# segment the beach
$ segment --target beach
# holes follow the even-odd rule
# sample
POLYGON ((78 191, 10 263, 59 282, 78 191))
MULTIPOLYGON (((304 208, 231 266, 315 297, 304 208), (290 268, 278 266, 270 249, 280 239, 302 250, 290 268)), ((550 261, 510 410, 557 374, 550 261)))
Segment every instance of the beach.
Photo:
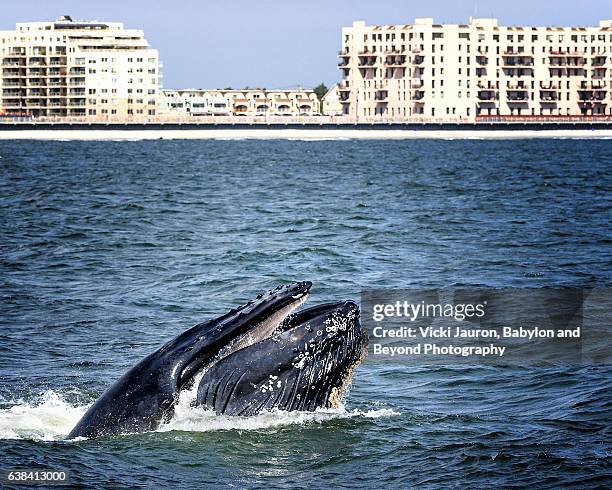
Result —
POLYGON ((0 140, 79 140, 83 141, 116 140, 202 139, 240 140, 244 139, 265 140, 273 139, 290 140, 340 140, 344 139, 377 140, 447 139, 483 139, 492 140, 557 138, 566 139, 605 139, 612 138, 612 129, 569 129, 515 130, 508 129, 484 130, 428 130, 376 129, 284 129, 271 128, 267 129, 134 129, 119 130, 115 129, 102 130, 98 129, 24 129, 0 130, 0 140))

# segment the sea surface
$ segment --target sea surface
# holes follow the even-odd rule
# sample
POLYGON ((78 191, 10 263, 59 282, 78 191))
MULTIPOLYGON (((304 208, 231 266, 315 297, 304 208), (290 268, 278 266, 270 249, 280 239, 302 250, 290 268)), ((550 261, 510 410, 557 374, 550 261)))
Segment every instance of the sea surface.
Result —
POLYGON ((358 368, 342 409, 313 413, 268 413, 251 418, 216 416, 202 410, 180 405, 173 420, 153 433, 70 442, 63 439, 87 408, 123 372, 165 342, 197 322, 217 316, 268 289, 290 281, 311 280, 314 284, 309 304, 345 298, 359 300, 361 290, 376 288, 427 288, 469 286, 532 288, 565 286, 609 288, 612 281, 612 141, 554 139, 506 141, 451 140, 385 141, 210 141, 0 142, 0 469, 30 467, 68 470, 73 483, 103 488, 361 488, 611 488, 612 368, 604 365, 570 365, 497 367, 472 365, 414 366, 367 361, 358 368))

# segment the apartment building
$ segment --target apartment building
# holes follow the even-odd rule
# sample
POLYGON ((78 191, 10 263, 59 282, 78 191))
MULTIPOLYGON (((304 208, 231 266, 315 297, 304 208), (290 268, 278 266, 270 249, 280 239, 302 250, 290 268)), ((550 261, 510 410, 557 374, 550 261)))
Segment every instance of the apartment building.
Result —
POLYGON ((399 119, 421 117, 457 120, 473 120, 480 116, 544 116, 551 117, 612 115, 612 20, 602 20, 598 27, 556 27, 500 26, 495 18, 473 19, 467 24, 435 24, 432 18, 422 18, 409 25, 367 26, 362 20, 342 29, 342 49, 339 54, 342 79, 339 88, 343 112, 354 117, 399 119))
POLYGON ((157 111, 157 100, 161 77, 158 51, 150 47, 141 30, 125 29, 122 23, 115 22, 75 21, 68 16, 64 16, 56 21, 48 22, 17 23, 15 31, 0 31, 0 56, 2 68, 0 114, 12 116, 84 116, 117 118, 153 116, 157 111))
POLYGON ((195 116, 214 115, 238 116, 245 115, 253 116, 260 115, 281 115, 293 116, 318 114, 319 110, 319 102, 315 93, 311 90, 281 90, 247 89, 241 90, 229 89, 225 90, 211 89, 184 89, 180 90, 161 90, 159 114, 178 114, 195 116))

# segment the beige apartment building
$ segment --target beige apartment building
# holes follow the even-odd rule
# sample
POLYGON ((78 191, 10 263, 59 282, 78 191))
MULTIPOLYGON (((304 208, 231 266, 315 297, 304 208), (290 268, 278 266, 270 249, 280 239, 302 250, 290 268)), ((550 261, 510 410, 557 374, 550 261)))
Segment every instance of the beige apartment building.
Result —
POLYGON ((157 50, 150 47, 141 30, 125 29, 122 23, 112 22, 73 21, 69 16, 64 16, 54 22, 17 23, 15 31, 0 31, 0 57, 2 66, 0 114, 12 116, 84 116, 119 119, 132 117, 145 117, 155 115, 157 111, 157 101, 161 75, 157 50))
POLYGON ((242 90, 230 89, 225 90, 213 89, 180 89, 178 90, 162 90, 159 105, 159 113, 164 115, 217 116, 262 116, 266 115, 277 116, 289 116, 312 115, 319 113, 319 102, 316 94, 311 90, 281 90, 247 89, 242 90))
POLYGON ((458 120, 473 120, 479 117, 538 116, 555 117, 612 115, 612 20, 602 20, 598 27, 558 27, 500 26, 496 19, 470 19, 469 24, 435 24, 431 18, 415 19, 415 24, 367 26, 362 20, 342 29, 342 49, 339 54, 342 79, 339 88, 344 114, 362 118, 428 118, 458 120))

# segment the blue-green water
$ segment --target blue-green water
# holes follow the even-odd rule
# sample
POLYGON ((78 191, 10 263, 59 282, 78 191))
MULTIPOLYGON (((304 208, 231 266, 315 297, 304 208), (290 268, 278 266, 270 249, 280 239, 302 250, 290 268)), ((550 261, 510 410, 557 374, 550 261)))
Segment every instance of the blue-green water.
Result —
POLYGON ((316 414, 268 414, 249 419, 217 417, 191 409, 182 410, 170 425, 155 433, 76 442, 62 441, 84 410, 119 375, 170 338, 201 320, 218 315, 273 286, 298 279, 315 282, 309 305, 332 299, 358 298, 361 289, 384 287, 414 288, 473 285, 498 287, 611 286, 612 145, 610 141, 539 140, 527 141, 422 141, 314 141, 0 142, 0 466, 4 468, 27 466, 68 469, 74 483, 108 487, 195 488, 228 485, 238 488, 473 487, 610 488, 612 370, 604 366, 513 367, 441 366, 404 367, 367 361, 357 369, 344 411, 316 414))

